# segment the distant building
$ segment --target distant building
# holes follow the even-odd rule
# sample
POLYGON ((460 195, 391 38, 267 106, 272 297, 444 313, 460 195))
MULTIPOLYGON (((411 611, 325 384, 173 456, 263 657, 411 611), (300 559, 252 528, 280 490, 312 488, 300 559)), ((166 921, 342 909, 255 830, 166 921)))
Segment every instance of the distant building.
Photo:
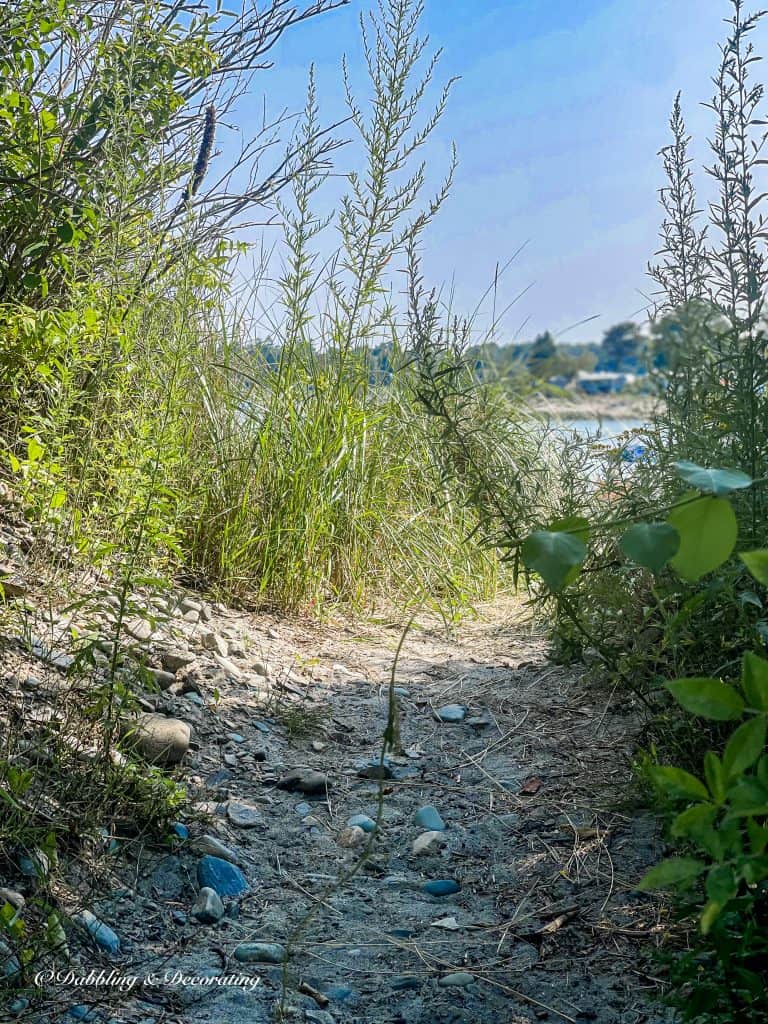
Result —
POLYGON ((636 375, 631 373, 600 371, 590 372, 580 371, 576 377, 575 385, 578 390, 589 395, 612 394, 621 392, 636 380, 636 375))

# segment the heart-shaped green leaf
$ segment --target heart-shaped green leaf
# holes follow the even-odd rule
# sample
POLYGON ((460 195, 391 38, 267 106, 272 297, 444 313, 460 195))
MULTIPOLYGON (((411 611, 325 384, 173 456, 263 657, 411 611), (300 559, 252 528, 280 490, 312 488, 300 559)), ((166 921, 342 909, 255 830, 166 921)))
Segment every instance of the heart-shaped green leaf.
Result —
POLYGON ((726 499, 699 495, 695 492, 688 492, 669 514, 668 523, 677 530, 680 538, 680 547, 670 563, 672 567, 683 579, 693 582, 720 566, 729 558, 735 546, 738 534, 738 523, 732 506, 726 499))
POLYGON ((586 556, 587 549, 583 540, 574 534, 555 530, 541 530, 530 534, 523 543, 521 550, 522 559, 526 567, 540 575, 549 589, 554 592, 558 592, 583 562, 586 556))
POLYGON ((700 491, 717 496, 721 496, 736 490, 748 487, 753 483, 752 478, 738 470, 717 468, 704 468, 695 463, 683 460, 673 463, 680 477, 686 482, 700 491))
POLYGON ((660 571, 678 551, 680 544, 680 537, 677 530, 668 523, 658 522, 656 523, 639 523, 631 527, 620 539, 619 546, 628 559, 653 571, 660 571))

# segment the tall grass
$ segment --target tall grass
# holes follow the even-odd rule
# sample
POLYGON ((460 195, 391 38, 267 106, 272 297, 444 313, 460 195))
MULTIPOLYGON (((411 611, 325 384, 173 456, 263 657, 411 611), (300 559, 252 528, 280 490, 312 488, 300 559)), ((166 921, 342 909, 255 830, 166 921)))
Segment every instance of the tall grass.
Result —
MULTIPOLYGON (((190 197, 178 207, 178 135, 168 193, 172 212, 173 241, 153 199, 154 221, 136 216, 135 154, 124 131, 110 150, 109 165, 100 165, 105 200, 94 208, 86 255, 73 252, 69 279, 57 263, 57 296, 26 305, 14 300, 1 307, 0 391, 4 400, 0 423, 9 474, 31 517, 57 531, 60 542, 76 547, 83 562, 113 569, 131 563, 223 594, 285 608, 319 611, 327 602, 434 601, 449 612, 492 592, 499 572, 495 553, 468 542, 477 520, 445 480, 433 420, 412 397, 413 351, 394 286, 409 246, 415 246, 448 194, 453 163, 435 185, 419 155, 444 111, 451 84, 435 88, 435 105, 422 114, 438 66, 418 28, 423 5, 417 0, 387 0, 361 23, 372 101, 359 104, 346 69, 344 79, 352 131, 349 159, 363 170, 349 172, 337 214, 320 214, 333 148, 321 126, 313 75, 304 114, 286 145, 287 184, 277 206, 284 229, 277 267, 254 282, 244 307, 235 289, 223 235, 217 248, 190 197), (336 231, 339 248, 328 257, 328 233, 336 231), (163 251, 162 275, 146 271, 163 251), (269 347, 255 343, 255 329, 268 335, 269 347), (254 327, 253 310, 270 310, 254 327)), ((210 156, 204 133, 186 187, 192 190, 210 156)), ((137 90, 137 113, 145 100, 128 62, 121 95, 137 90)), ((162 183, 161 164, 152 171, 162 183)))

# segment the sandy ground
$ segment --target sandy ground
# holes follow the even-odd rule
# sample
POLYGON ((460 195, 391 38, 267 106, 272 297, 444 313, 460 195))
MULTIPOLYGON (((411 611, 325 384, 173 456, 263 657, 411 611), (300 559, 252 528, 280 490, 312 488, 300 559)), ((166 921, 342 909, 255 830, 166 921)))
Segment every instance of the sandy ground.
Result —
MULTIPOLYGON (((638 724, 630 701, 586 686, 578 671, 549 662, 546 641, 516 604, 498 605, 454 633, 422 616, 407 635, 396 670, 400 742, 383 781, 364 777, 380 755, 389 709, 388 684, 402 628, 393 623, 299 622, 217 608, 206 610, 207 622, 173 614, 139 645, 148 664, 157 666, 169 642, 195 656, 172 691, 140 693, 141 707, 190 723, 193 740, 180 766, 168 772, 186 784, 191 801, 181 815, 190 837, 170 845, 113 819, 102 822, 113 852, 97 856, 86 846, 61 865, 55 888, 59 907, 88 906, 120 936, 120 954, 110 956, 75 929, 68 929, 73 978, 98 968, 135 981, 130 993, 105 984, 76 988, 73 979, 51 980, 31 991, 18 1019, 39 1022, 85 1019, 137 1024, 294 1020, 320 1024, 518 1024, 540 1020, 616 1024, 664 1021, 651 953, 662 932, 656 899, 633 891, 633 885, 661 851, 657 825, 631 801, 630 764, 638 724), (226 843, 247 881, 247 892, 225 900, 227 914, 214 924, 201 924, 191 915, 204 834, 226 843), (287 964, 240 963, 233 953, 243 942, 279 943, 287 952, 287 964), (426 804, 436 808, 446 827, 427 852, 415 854, 412 846, 423 830, 414 817, 426 804), (277 787, 285 773, 296 767, 316 769, 326 778, 320 792, 309 795, 277 787), (348 833, 347 820, 360 813, 377 822, 373 833, 348 833), (466 709, 463 722, 445 723, 435 713, 449 703, 466 709), (422 887, 438 879, 456 883, 453 895, 433 896, 422 887), (210 633, 228 645, 227 658, 211 652, 210 633), (248 809, 248 828, 238 822, 242 804, 248 809)), ((32 654, 10 633, 6 638, 0 698, 6 730, 19 726, 48 742, 82 679, 32 654)), ((18 850, 0 850, 0 884, 23 892, 32 907, 41 887, 18 869, 18 850)))

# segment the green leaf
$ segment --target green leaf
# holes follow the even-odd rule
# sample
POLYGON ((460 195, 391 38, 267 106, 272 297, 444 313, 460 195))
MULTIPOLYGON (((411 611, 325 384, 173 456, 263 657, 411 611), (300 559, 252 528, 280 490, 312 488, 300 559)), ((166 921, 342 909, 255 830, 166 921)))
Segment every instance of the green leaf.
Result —
POLYGON ((679 532, 680 546, 670 565, 683 579, 693 582, 717 568, 727 560, 733 551, 738 536, 738 524, 732 507, 726 499, 713 497, 696 497, 696 491, 685 496, 670 513, 667 521, 679 532))
POLYGON ((588 543, 590 535, 590 526, 589 522, 586 518, 577 516, 571 516, 554 521, 549 525, 548 530, 555 532, 567 532, 581 539, 585 544, 588 543))
POLYGON ((59 238, 63 243, 68 244, 72 242, 75 232, 74 226, 69 222, 64 222, 57 227, 56 231, 59 238))
POLYGON ((720 865, 712 868, 707 877, 705 885, 706 891, 710 899, 724 905, 736 896, 738 889, 738 884, 732 868, 726 865, 720 865))
POLYGON ((766 720, 764 716, 756 716, 738 727, 729 740, 725 749, 722 760, 724 772, 729 779, 741 774, 755 764, 765 749, 766 733, 766 720))
POLYGON ((705 754, 704 763, 704 773, 706 781, 713 799, 720 805, 725 800, 726 792, 726 780, 721 761, 713 751, 709 751, 705 754))
POLYGON ((700 918, 700 927, 701 931, 704 935, 708 934, 712 926, 722 910, 724 906, 716 901, 710 900, 706 905, 700 918))
POLYGON ((688 711, 698 716, 719 721, 730 721, 740 718, 744 710, 744 702, 735 689, 731 686, 713 678, 696 677, 669 681, 664 684, 678 703, 688 711))
POLYGON ((761 549, 748 552, 741 552, 739 556, 742 561, 755 579, 763 585, 768 586, 768 549, 761 549))
POLYGON ((618 542, 623 554, 632 561, 654 571, 660 571, 678 551, 680 544, 680 537, 677 530, 668 523, 659 522, 655 523, 639 523, 630 528, 618 542))
POLYGON ((686 857, 665 859, 648 871, 638 884, 636 888, 642 891, 658 889, 674 888, 689 882, 700 876, 707 868, 706 863, 698 859, 686 857))
POLYGON ((30 273, 25 274, 22 279, 23 287, 33 290, 41 287, 43 279, 41 274, 35 273, 30 273))
POLYGON ((715 469, 705 468, 689 461, 682 460, 674 463, 679 475, 684 481, 702 492, 719 496, 727 494, 733 491, 751 486, 753 482, 752 478, 740 471, 729 469, 715 469))
POLYGON ((717 808, 710 803, 700 803, 686 809, 673 820, 671 827, 671 835, 676 838, 686 839, 694 843, 712 856, 717 846, 717 834, 714 829, 714 824, 718 814, 717 808))
POLYGON ((558 592, 569 579, 573 571, 578 569, 586 557, 587 549, 583 541, 574 534, 555 530, 535 531, 527 537, 523 543, 521 551, 522 559, 527 568, 538 573, 551 591, 558 592))
POLYGON ((761 711, 768 711, 768 661, 751 652, 745 652, 742 662, 741 684, 749 707, 761 711))
POLYGON ((649 771, 652 781, 665 794, 678 797, 700 800, 707 800, 709 794, 703 783, 690 773, 683 769, 672 766, 652 766, 649 771))

